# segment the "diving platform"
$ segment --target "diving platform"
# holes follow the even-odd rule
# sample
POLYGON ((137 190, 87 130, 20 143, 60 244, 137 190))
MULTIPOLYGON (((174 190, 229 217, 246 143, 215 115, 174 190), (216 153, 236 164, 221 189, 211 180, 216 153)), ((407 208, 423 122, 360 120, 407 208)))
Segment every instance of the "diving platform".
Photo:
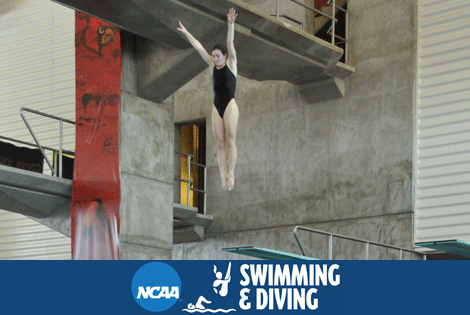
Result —
POLYGON ((0 209, 2 209, 36 218, 44 218, 52 216, 55 212, 64 209, 70 210, 71 206, 72 181, 70 180, 2 165, 0 165, 0 209))
POLYGON ((355 72, 354 68, 339 62, 344 53, 343 49, 277 19, 264 12, 237 0, 105 0, 97 2, 93 0, 52 0, 68 7, 88 14, 113 24, 131 33, 138 35, 138 39, 133 44, 137 57, 136 71, 138 96, 154 102, 161 103, 208 67, 178 29, 180 20, 208 51, 215 45, 226 42, 227 30, 226 14, 231 7, 235 8, 238 14, 235 25, 235 37, 234 42, 237 52, 238 72, 241 76, 259 81, 272 80, 286 81, 298 86, 300 92, 307 101, 314 103, 342 97, 344 93, 344 81, 355 72))
POLYGON ((266 260, 318 260, 318 259, 300 255, 285 252, 269 249, 258 247, 252 246, 247 247, 223 248, 222 251, 234 253, 266 260))
MULTIPOLYGON (((0 165, 0 209, 6 210, 24 215, 49 227, 67 236, 71 236, 71 210, 72 180, 52 176, 2 165, 0 165)), ((174 243, 179 243, 199 241, 204 240, 204 230, 211 224, 213 220, 212 216, 208 215, 199 214, 197 208, 187 206, 175 203, 173 209, 173 235, 174 243)))
POLYGON ((27 216, 67 236, 71 236, 71 206, 72 180, 52 176, 2 165, 0 165, 0 209, 9 211, 27 216))
POLYGON ((173 208, 173 243, 175 244, 193 242, 204 240, 204 234, 205 230, 213 221, 213 216, 198 213, 198 208, 190 206, 174 203, 173 208))
POLYGON ((416 243, 416 246, 432 249, 439 251, 456 255, 465 257, 470 258, 470 243, 465 241, 457 240, 445 240, 441 241, 426 242, 416 243))

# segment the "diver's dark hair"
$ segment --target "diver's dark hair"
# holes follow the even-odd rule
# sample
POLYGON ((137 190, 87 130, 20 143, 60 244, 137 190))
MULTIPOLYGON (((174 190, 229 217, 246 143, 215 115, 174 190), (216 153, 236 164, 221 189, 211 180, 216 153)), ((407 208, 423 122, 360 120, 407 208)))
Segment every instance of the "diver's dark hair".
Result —
POLYGON ((214 46, 212 50, 212 51, 216 50, 220 50, 221 51, 223 55, 227 54, 227 49, 223 46, 219 44, 218 44, 214 46))

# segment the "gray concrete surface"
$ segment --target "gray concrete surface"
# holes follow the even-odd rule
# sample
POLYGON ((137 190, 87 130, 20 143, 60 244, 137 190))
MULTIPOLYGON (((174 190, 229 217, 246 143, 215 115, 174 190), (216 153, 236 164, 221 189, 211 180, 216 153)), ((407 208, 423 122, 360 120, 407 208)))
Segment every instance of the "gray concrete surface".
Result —
MULTIPOLYGON (((304 29, 306 29, 306 13, 303 7, 299 6, 301 5, 294 6, 288 1, 280 1, 280 15, 285 15, 303 24, 304 29)), ((276 1, 266 0, 241 0, 241 2, 257 9, 270 15, 276 15, 276 1)), ((281 18, 281 22, 282 21, 287 24, 291 24, 292 26, 297 28, 302 29, 302 25, 301 25, 286 18, 281 18)), ((307 0, 312 1, 314 0, 307 0)))
POLYGON ((69 236, 71 235, 71 203, 72 181, 52 176, 0 165, 0 208, 9 211, 22 214, 63 234, 69 236))
MULTIPOLYGON (((253 246, 284 251, 290 253, 302 255, 299 247, 293 235, 294 226, 280 226, 263 229, 227 232, 219 235, 206 235, 206 242, 179 244, 174 246, 173 259, 178 260, 209 259, 217 260, 222 259, 226 260, 257 259, 249 257, 221 251, 222 248, 253 246)), ((314 224, 304 224, 303 226, 345 235, 353 235, 357 237, 397 246, 407 246, 412 233, 409 227, 411 219, 408 214, 385 217, 379 217, 361 218, 336 222, 326 222, 314 224)), ((328 259, 328 242, 326 236, 316 235, 301 231, 298 233, 301 244, 305 251, 306 256, 321 259, 328 259)), ((365 258, 365 245, 336 239, 333 243, 333 259, 344 260, 360 260, 365 258)), ((370 246, 370 259, 399 259, 399 251, 382 249, 370 246)), ((406 254, 403 259, 411 259, 410 255, 406 254)), ((421 259, 414 254, 412 259, 421 259)))
POLYGON ((53 0, 53 1, 75 10, 83 12, 100 19, 118 26, 123 29, 139 35, 166 43, 170 43, 174 46, 183 49, 191 46, 179 37, 175 36, 175 32, 171 31, 163 24, 132 1, 126 0, 89 1, 77 0, 53 0))
POLYGON ((0 208, 6 210, 37 218, 44 218, 50 216, 64 208, 70 209, 70 202, 72 186, 72 181, 67 179, 60 178, 24 170, 6 166, 0 165, 0 208))
MULTIPOLYGON (((413 240, 412 184, 413 93, 415 41, 414 31, 415 3, 407 1, 370 1, 350 0, 348 7, 350 14, 350 59, 357 72, 345 82, 346 97, 312 105, 297 87, 289 83, 272 81, 260 82, 238 77, 236 98, 240 111, 237 139, 238 149, 235 188, 232 192, 223 192, 220 187, 217 160, 217 149, 210 122, 212 95, 209 71, 204 72, 175 93, 175 122, 203 118, 207 120, 207 163, 209 167, 208 196, 208 214, 214 215, 214 223, 206 233, 206 242, 175 245, 173 252, 174 259, 235 259, 234 255, 221 252, 222 247, 254 245, 299 254, 290 231, 297 224, 404 247, 411 248, 413 240), (383 21, 384 11, 388 18, 383 21)), ((337 252, 339 259, 353 259, 356 249, 340 243, 337 252)), ((311 240, 312 256, 324 251, 325 242, 311 240)), ((385 257, 382 252, 376 257, 385 257)))
POLYGON ((120 137, 121 191, 121 212, 120 255, 121 259, 171 259, 173 240, 173 147, 174 132, 173 113, 173 104, 171 98, 161 103, 154 103, 137 96, 139 66, 137 41, 136 36, 127 32, 123 32, 123 58, 121 90, 120 137))
MULTIPOLYGON (((299 85, 303 85, 302 89, 318 89, 318 87, 306 84, 328 80, 334 77, 344 80, 356 71, 351 67, 341 67, 337 62, 344 53, 341 49, 310 34, 270 16, 270 14, 237 0, 180 0, 163 0, 159 1, 141 0, 106 0, 97 5, 95 1, 56 0, 60 3, 110 22, 146 39, 140 39, 135 43, 137 47, 136 62, 138 67, 137 96, 158 103, 162 102, 207 67, 195 50, 191 48, 184 35, 177 31, 178 21, 182 21, 186 27, 203 45, 209 52, 215 44, 226 42, 226 14, 231 6, 239 12, 235 30, 235 42, 239 64, 238 73, 245 77, 261 81, 268 80, 283 80, 299 85)), ((322 96, 321 101, 344 96, 334 83, 322 96), (337 90, 329 94, 330 89, 337 90)), ((299 5, 284 6, 283 11, 295 7, 294 12, 299 12, 299 5)), ((308 98, 311 94, 305 93, 304 97, 308 98)), ((312 101, 320 101, 313 97, 312 101)))
MULTIPOLYGON (((122 245, 120 250, 122 259, 153 259, 157 257, 161 259, 171 257, 173 239, 173 140, 173 108, 167 104, 158 104, 142 99, 135 95, 123 90, 121 94, 120 139, 121 187, 121 226, 120 241, 122 245)), ((126 82, 122 86, 132 86, 132 83, 126 82)), ((124 65, 129 69, 131 65, 124 65)))
MULTIPOLYGON (((239 76, 236 97, 240 112, 237 140, 239 151, 235 187, 232 192, 222 192, 217 162, 217 147, 211 131, 210 115, 213 96, 209 69, 205 70, 175 93, 174 97, 160 103, 150 102, 138 96, 143 54, 131 44, 124 44, 121 125, 122 200, 121 219, 121 259, 237 259, 236 255, 222 252, 221 248, 252 245, 300 254, 291 232, 296 224, 409 248, 413 240, 412 219, 411 176, 413 121, 414 4, 408 1, 350 0, 350 59, 357 72, 343 84, 346 97, 315 104, 306 98, 299 87, 287 81, 257 81, 239 76), (172 245, 173 180, 169 170, 173 170, 173 122, 201 119, 207 120, 208 212, 215 220, 205 234, 206 241, 172 245), (383 21, 384 11, 389 18, 383 21)), ((335 259, 361 259, 361 248, 339 242, 335 247, 335 259)), ((326 255, 326 242, 308 236, 304 241, 312 256, 326 255)), ((377 252, 371 258, 397 258, 395 253, 377 252)), ((273 30, 268 24, 256 25, 267 32, 273 30)), ((204 7, 205 0, 198 5, 207 15, 211 8, 204 7)), ((295 38, 276 45, 286 48, 295 38)), ((308 52, 308 46, 299 43, 298 49, 308 52)), ((138 42, 129 35, 130 43, 138 42)))

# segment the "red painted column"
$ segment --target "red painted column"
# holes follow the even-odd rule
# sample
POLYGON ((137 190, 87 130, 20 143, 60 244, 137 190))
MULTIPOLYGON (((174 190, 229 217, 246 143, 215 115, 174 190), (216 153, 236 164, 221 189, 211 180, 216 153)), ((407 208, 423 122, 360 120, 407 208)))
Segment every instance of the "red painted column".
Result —
POLYGON ((119 117, 122 55, 119 30, 114 26, 76 11, 75 41, 76 45, 76 143, 72 197, 72 259, 119 259, 120 194, 119 141, 119 117))

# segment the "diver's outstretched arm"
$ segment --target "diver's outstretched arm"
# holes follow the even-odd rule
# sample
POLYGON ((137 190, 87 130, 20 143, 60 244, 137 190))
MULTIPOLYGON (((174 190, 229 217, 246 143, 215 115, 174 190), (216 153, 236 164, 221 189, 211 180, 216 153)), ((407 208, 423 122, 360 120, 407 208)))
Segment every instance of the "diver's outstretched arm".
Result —
POLYGON ((182 24, 183 23, 179 22, 180 27, 176 29, 180 31, 187 37, 187 38, 191 44, 198 52, 206 63, 210 66, 213 66, 213 63, 212 56, 207 53, 207 52, 199 41, 194 38, 186 29, 182 24))
POLYGON ((230 278, 231 263, 230 261, 228 267, 225 278, 226 279, 230 278))
POLYGON ((236 53, 234 45, 234 24, 235 20, 238 15, 232 7, 227 15, 228 27, 227 45, 229 61, 235 63, 236 65, 237 60, 236 53))

